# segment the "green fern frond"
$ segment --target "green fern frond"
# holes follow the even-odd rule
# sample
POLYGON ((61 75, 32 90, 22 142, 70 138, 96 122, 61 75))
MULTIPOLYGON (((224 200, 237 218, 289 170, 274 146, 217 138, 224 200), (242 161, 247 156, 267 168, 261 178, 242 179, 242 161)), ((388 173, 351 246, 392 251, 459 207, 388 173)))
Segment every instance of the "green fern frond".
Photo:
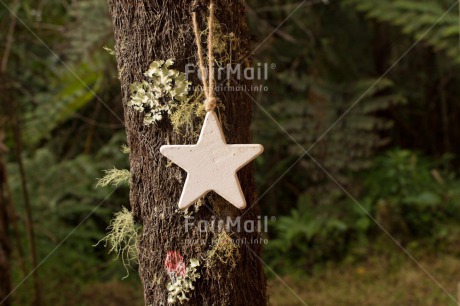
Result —
POLYGON ((460 53, 458 45, 458 41, 460 32, 457 11, 451 6, 450 11, 440 3, 436 1, 424 1, 421 4, 419 0, 346 0, 345 3, 351 5, 357 10, 364 13, 367 18, 373 19, 393 25, 401 28, 401 32, 418 40, 423 40, 436 51, 444 51, 453 59, 456 64, 460 63, 460 53))

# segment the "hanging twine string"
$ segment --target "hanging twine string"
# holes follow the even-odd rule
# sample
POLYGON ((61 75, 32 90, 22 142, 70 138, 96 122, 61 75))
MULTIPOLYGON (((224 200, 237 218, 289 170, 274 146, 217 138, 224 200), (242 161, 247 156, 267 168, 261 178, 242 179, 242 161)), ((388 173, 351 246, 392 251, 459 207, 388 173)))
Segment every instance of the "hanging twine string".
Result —
POLYGON ((212 111, 216 107, 216 103, 217 99, 214 93, 214 79, 213 58, 213 54, 212 50, 213 46, 213 35, 214 9, 214 4, 212 0, 211 0, 209 7, 208 34, 208 42, 207 40, 208 48, 208 76, 207 81, 204 75, 205 67, 204 62, 201 41, 197 19, 197 15, 195 11, 192 12, 193 28, 195 36, 197 46, 197 50, 199 62, 199 66, 202 77, 203 86, 204 92, 206 98, 205 103, 205 108, 207 112, 212 111))

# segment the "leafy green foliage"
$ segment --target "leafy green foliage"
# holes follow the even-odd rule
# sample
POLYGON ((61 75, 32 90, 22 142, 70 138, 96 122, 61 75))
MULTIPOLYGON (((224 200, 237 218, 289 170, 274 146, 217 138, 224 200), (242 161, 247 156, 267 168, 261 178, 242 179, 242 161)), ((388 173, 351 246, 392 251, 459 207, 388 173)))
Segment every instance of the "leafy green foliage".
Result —
POLYGON ((375 19, 400 27, 402 32, 413 37, 417 40, 424 40, 436 51, 444 51, 453 59, 456 64, 460 63, 459 43, 458 43, 460 31, 456 6, 456 2, 439 1, 389 0, 347 0, 344 2, 355 6, 357 10, 365 13, 366 17, 375 19))
MULTIPOLYGON (((384 132, 392 127, 392 122, 375 114, 405 102, 404 96, 391 92, 393 85, 390 80, 385 79, 376 84, 376 79, 365 79, 355 82, 342 85, 325 84, 321 82, 307 79, 306 84, 308 88, 308 100, 299 106, 299 101, 285 101, 272 107, 273 113, 283 113, 283 126, 292 137, 306 149, 315 146, 310 153, 320 159, 325 167, 331 171, 341 181, 346 182, 349 171, 357 171, 369 167, 369 158, 373 152, 388 141, 380 136, 384 132), (348 106, 356 105, 347 116, 343 117, 329 134, 323 135, 341 116, 348 106), (358 100, 360 104, 355 105, 358 100), (327 152, 326 156, 323 152, 327 152)), ((324 176, 314 163, 306 159, 301 162, 313 180, 320 183, 324 176)), ((297 142, 289 145, 289 151, 293 154, 298 151, 297 142)), ((291 78, 280 75, 285 81, 291 78)))
MULTIPOLYGON (((294 21, 285 27, 293 39, 277 39, 261 60, 267 62, 277 58, 276 68, 267 83, 271 94, 261 96, 260 104, 280 123, 285 132, 266 118, 263 112, 256 113, 255 131, 260 131, 260 142, 267 144, 264 157, 271 162, 261 166, 263 177, 261 184, 262 192, 270 187, 270 183, 278 179, 297 159, 306 149, 317 160, 337 179, 346 185, 351 184, 350 174, 368 168, 374 154, 380 150, 392 140, 388 136, 394 127, 394 120, 389 116, 384 115, 408 102, 406 93, 399 89, 397 83, 388 77, 381 78, 374 66, 373 60, 369 55, 368 46, 372 44, 374 32, 351 12, 338 5, 330 5, 307 9, 292 17, 294 21), (340 35, 345 31, 348 35, 340 35), (278 139, 274 143, 271 139, 278 139)), ((298 202, 299 196, 305 192, 322 194, 329 191, 334 185, 319 167, 306 156, 297 163, 288 173, 280 183, 286 192, 273 195, 268 206, 278 212, 287 213, 285 202, 294 203, 298 202)), ((282 19, 278 12, 272 12, 275 17, 282 19)))
POLYGON ((95 0, 85 0, 81 1, 72 1, 69 8, 68 15, 70 21, 67 25, 67 31, 64 35, 69 42, 70 46, 65 50, 67 55, 73 60, 77 60, 82 56, 86 58, 94 56, 94 52, 100 52, 102 48, 106 49, 105 45, 111 46, 114 44, 112 34, 112 24, 106 2, 95 0))
POLYGON ((307 195, 301 197, 297 206, 289 215, 281 217, 274 223, 276 238, 269 241, 267 248, 267 255, 272 265, 282 270, 292 271, 297 269, 310 270, 316 265, 330 261, 339 261, 349 254, 356 241, 366 241, 366 237, 373 224, 364 212, 339 193, 332 193, 324 196, 321 200, 321 205, 313 205, 316 200, 307 195))
POLYGON ((280 217, 274 225, 277 235, 268 245, 268 255, 274 265, 286 269, 299 268, 310 268, 318 263, 345 258, 358 246, 363 247, 367 241, 375 241, 377 237, 383 235, 377 223, 405 246, 416 247, 418 243, 433 245, 438 243, 438 252, 451 250, 445 245, 441 248, 438 241, 449 233, 458 233, 458 225, 454 224, 460 215, 460 191, 458 180, 451 174, 441 169, 444 163, 435 163, 407 150, 393 150, 378 158, 372 168, 356 178, 363 179, 362 194, 358 199, 359 206, 348 198, 333 193, 323 195, 321 199, 313 199, 306 194, 299 200, 298 208, 291 210, 291 215, 280 217), (319 200, 321 205, 314 205, 319 200))
POLYGON ((93 101, 101 87, 103 75, 101 70, 96 70, 95 67, 90 67, 85 63, 71 67, 72 71, 62 71, 56 77, 50 85, 51 91, 36 96, 38 104, 36 108, 25 114, 24 119, 26 123, 24 129, 24 135, 29 145, 35 145, 41 140, 52 137, 52 132, 61 125, 75 116, 76 112, 80 110, 89 103, 93 101), (77 79, 75 73, 79 76, 77 79))
MULTIPOLYGON (((402 241, 408 241, 418 238, 431 238, 440 232, 447 221, 459 216, 458 209, 460 205, 458 182, 451 172, 437 170, 443 163, 434 163, 412 152, 404 150, 394 150, 377 159, 374 169, 371 173, 366 174, 364 185, 366 196, 363 200, 373 203, 373 208, 376 219, 380 223, 402 241)), ((444 165, 448 165, 445 160, 444 165)))
MULTIPOLYGON (((59 160, 53 152, 46 148, 37 149, 31 157, 25 157, 25 165, 29 191, 34 214, 34 223, 38 248, 38 260, 50 255, 44 266, 40 268, 42 278, 53 280, 69 277, 76 280, 71 286, 84 286, 77 281, 100 278, 87 267, 98 267, 109 259, 103 248, 95 249, 91 246, 100 239, 110 219, 112 211, 119 208, 126 201, 127 188, 120 188, 116 193, 95 187, 96 182, 95 178, 100 174, 101 168, 108 167, 113 163, 127 165, 126 155, 115 149, 124 142, 123 134, 118 134, 104 147, 92 156, 82 154, 73 159, 65 160, 59 160)), ((8 167, 9 181, 16 208, 20 216, 24 216, 21 184, 18 170, 15 163, 10 163, 8 167)), ((99 276, 102 277, 123 277, 115 263, 99 276)), ((57 286, 65 286, 55 281, 48 281, 43 288, 48 291, 57 286)), ((62 296, 49 294, 49 299, 64 297, 62 296)), ((27 294, 19 294, 20 299, 27 299, 27 294)), ((27 244, 22 240, 23 248, 27 250, 27 244)), ((27 236, 21 227, 21 236, 27 236)), ((22 276, 18 274, 16 281, 20 281, 22 276)))

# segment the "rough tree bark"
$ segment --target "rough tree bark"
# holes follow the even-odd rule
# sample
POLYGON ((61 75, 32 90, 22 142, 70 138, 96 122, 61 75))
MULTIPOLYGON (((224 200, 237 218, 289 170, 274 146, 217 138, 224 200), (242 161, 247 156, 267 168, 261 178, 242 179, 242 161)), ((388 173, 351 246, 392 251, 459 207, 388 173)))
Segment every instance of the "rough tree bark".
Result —
MULTIPOLYGON (((266 305, 266 279, 260 259, 261 245, 248 243, 239 247, 240 256, 235 258, 238 263, 234 269, 229 264, 219 263, 209 270, 204 265, 203 259, 211 246, 213 232, 199 233, 195 227, 192 231, 186 232, 184 214, 177 211, 177 205, 186 175, 178 166, 167 166, 168 160, 160 155, 160 146, 164 144, 185 144, 196 143, 196 136, 190 131, 185 131, 185 135, 174 134, 169 120, 163 120, 156 125, 143 126, 143 115, 126 106, 130 98, 129 84, 143 79, 143 73, 154 60, 176 59, 174 68, 184 72, 186 63, 197 64, 196 46, 192 29, 192 0, 108 0, 116 42, 116 54, 121 84, 128 144, 130 148, 130 163, 132 178, 130 193, 130 202, 135 218, 143 227, 139 245, 139 273, 143 284, 146 305, 167 305, 167 293, 166 286, 169 280, 164 264, 167 251, 178 250, 186 259, 199 258, 201 262, 200 270, 201 278, 197 281, 195 290, 190 293, 187 305, 266 305), (207 244, 202 245, 195 239, 203 239, 207 244)), ((223 124, 228 143, 251 143, 249 129, 252 113, 252 103, 243 91, 217 92, 224 106, 217 110, 223 124)), ((258 205, 252 206, 254 199, 253 165, 248 165, 238 173, 248 205, 246 210, 240 211, 212 192, 204 198, 205 203, 197 212, 193 212, 196 221, 209 220, 215 216, 220 219, 242 215, 242 220, 256 220, 259 213, 258 205)), ((240 1, 216 0, 216 18, 225 34, 233 33, 237 40, 237 48, 229 48, 229 59, 245 59, 249 54, 249 35, 245 20, 244 4, 240 1)), ((208 2, 204 1, 197 11, 202 29, 206 28, 208 2)), ((259 237, 259 233, 233 233, 233 237, 245 238, 249 241, 259 237)), ((231 85, 250 85, 250 80, 231 81, 231 85)))

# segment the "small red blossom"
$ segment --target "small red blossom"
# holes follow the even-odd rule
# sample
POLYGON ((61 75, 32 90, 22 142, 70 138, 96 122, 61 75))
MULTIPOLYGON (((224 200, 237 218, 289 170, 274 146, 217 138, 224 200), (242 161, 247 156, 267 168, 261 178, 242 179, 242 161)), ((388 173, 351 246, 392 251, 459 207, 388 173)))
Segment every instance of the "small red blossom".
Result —
POLYGON ((169 273, 173 275, 174 276, 180 276, 185 277, 186 275, 186 265, 183 256, 177 251, 168 251, 165 262, 165 267, 169 273))

